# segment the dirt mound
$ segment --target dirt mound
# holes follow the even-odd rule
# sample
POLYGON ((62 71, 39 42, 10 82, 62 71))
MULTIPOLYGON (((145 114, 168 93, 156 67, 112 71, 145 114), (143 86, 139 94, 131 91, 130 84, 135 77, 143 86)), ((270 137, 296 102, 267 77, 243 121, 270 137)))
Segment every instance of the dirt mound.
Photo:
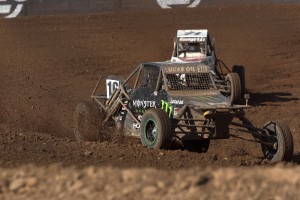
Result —
POLYGON ((284 199, 297 200, 300 194, 299 189, 300 176, 297 172, 299 168, 290 169, 282 166, 272 168, 248 169, 242 168, 234 169, 210 170, 212 169, 201 170, 196 168, 187 170, 169 171, 157 170, 149 168, 145 169, 131 169, 121 170, 117 168, 99 168, 91 167, 82 169, 70 168, 63 168, 56 165, 45 168, 41 168, 34 166, 29 166, 13 169, 1 169, 0 180, 0 198, 8 199, 96 199, 100 197, 104 199, 230 199, 234 200, 241 199, 284 199))
MULTIPOLYGON (((194 9, 163 11, 155 11, 107 13, 94 15, 47 16, 39 17, 27 17, 10 20, 0 19, 0 45, 1 49, 0 60, 0 102, 1 138, 0 142, 1 154, 0 163, 2 167, 11 167, 30 163, 45 165, 59 162, 65 165, 76 165, 80 166, 93 165, 126 167, 143 166, 171 169, 199 166, 251 166, 263 163, 259 145, 234 139, 217 141, 213 141, 207 154, 200 154, 183 151, 150 151, 139 146, 139 141, 126 140, 122 143, 79 143, 72 140, 72 117, 75 106, 80 102, 88 99, 99 76, 112 74, 126 76, 142 61, 160 61, 170 59, 173 39, 177 29, 207 28, 216 39, 218 57, 230 66, 234 64, 244 64, 246 71, 246 85, 252 97, 249 102, 257 107, 247 110, 247 115, 256 125, 261 126, 270 119, 277 119, 285 121, 289 124, 295 139, 295 150, 299 153, 299 98, 300 94, 299 85, 299 61, 300 56, 299 23, 300 18, 299 5, 258 5, 211 7, 201 7, 194 9), (57 136, 70 139, 61 139, 52 137, 57 136)), ((296 153, 293 160, 299 163, 299 157, 296 153)))

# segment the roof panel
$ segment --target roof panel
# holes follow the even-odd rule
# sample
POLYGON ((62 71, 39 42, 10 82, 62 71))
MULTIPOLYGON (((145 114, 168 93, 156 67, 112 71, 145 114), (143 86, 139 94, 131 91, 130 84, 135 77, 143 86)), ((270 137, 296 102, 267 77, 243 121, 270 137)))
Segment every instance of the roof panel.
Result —
POLYGON ((178 30, 177 33, 177 37, 207 37, 208 33, 208 30, 206 29, 197 29, 193 30, 178 30))

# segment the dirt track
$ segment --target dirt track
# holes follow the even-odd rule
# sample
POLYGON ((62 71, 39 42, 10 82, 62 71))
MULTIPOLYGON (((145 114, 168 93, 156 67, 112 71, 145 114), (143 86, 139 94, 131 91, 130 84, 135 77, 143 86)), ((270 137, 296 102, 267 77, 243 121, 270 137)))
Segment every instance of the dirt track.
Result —
POLYGON ((88 99, 99 76, 109 74, 126 75, 141 62, 169 60, 172 50, 172 41, 177 29, 207 28, 216 39, 218 57, 230 66, 234 64, 244 64, 246 69, 246 84, 251 96, 250 104, 256 106, 247 111, 247 115, 256 125, 261 126, 270 119, 279 119, 288 123, 294 136, 295 148, 294 163, 299 164, 300 138, 300 109, 299 105, 300 89, 300 22, 299 5, 259 5, 248 6, 212 7, 203 7, 195 9, 163 11, 123 12, 91 15, 28 17, 11 20, 0 20, 0 92, 1 97, 0 102, 0 167, 17 167, 26 164, 45 166, 58 162, 66 166, 112 166, 121 168, 136 167, 151 167, 165 169, 177 169, 195 167, 211 167, 269 165, 263 160, 259 145, 234 139, 217 141, 212 142, 208 153, 202 154, 185 151, 157 151, 144 149, 138 141, 126 139, 112 143, 80 143, 72 140, 72 114, 77 103, 88 99))

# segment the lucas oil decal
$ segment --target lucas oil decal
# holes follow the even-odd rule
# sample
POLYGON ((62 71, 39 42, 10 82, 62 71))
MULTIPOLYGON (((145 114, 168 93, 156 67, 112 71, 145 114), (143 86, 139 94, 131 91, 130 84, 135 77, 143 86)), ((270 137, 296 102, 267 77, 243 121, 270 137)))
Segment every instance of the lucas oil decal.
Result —
POLYGON ((206 73, 210 72, 209 67, 205 65, 201 65, 203 66, 195 66, 183 67, 171 66, 167 66, 165 69, 164 67, 165 73, 206 73))

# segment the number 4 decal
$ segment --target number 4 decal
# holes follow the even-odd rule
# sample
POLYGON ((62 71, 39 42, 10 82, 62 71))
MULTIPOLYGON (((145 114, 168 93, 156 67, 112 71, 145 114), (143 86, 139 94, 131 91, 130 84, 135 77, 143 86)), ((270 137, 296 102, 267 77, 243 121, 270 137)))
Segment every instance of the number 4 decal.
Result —
POLYGON ((120 81, 116 80, 106 79, 106 84, 107 98, 110 98, 114 91, 119 87, 120 81))

